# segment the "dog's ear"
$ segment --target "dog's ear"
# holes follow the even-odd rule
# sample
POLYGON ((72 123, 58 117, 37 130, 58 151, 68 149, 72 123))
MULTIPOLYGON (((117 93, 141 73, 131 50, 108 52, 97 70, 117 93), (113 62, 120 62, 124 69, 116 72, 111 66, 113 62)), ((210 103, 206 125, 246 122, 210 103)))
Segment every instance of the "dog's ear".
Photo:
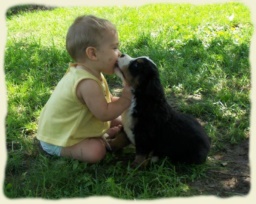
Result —
POLYGON ((161 95, 163 95, 164 92, 159 78, 158 75, 156 77, 152 77, 152 78, 144 82, 142 82, 146 85, 143 88, 143 93, 144 91, 145 95, 153 97, 157 97, 161 95))
POLYGON ((149 59, 147 58, 139 58, 135 64, 138 68, 136 69, 140 69, 140 71, 138 83, 140 87, 140 89, 143 95, 145 94, 145 95, 149 96, 156 97, 163 94, 163 88, 162 88, 160 80, 157 66, 149 59))

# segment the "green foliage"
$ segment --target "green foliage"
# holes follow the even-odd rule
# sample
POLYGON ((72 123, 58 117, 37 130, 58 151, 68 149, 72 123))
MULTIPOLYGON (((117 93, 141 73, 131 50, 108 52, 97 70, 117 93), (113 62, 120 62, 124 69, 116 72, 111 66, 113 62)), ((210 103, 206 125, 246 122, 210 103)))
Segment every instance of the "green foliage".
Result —
MULTIPOLYGON (((248 8, 238 3, 219 4, 198 6, 187 4, 151 4, 138 7, 88 7, 56 8, 52 10, 32 12, 20 12, 14 16, 11 10, 7 12, 7 23, 8 33, 5 51, 5 62, 4 66, 8 96, 8 113, 6 121, 8 157, 4 187, 5 195, 10 198, 33 197, 53 198, 74 197, 85 197, 93 195, 108 195, 119 198, 128 199, 143 199, 193 195, 193 191, 188 184, 200 177, 205 177, 205 171, 211 164, 189 167, 181 166, 175 167, 165 159, 143 171, 130 169, 129 163, 133 158, 133 153, 127 154, 125 158, 108 155, 106 159, 99 164, 89 165, 75 161, 48 157, 38 152, 33 144, 33 138, 36 134, 38 117, 42 108, 48 99, 53 89, 65 72, 71 59, 65 50, 65 36, 68 28, 76 16, 84 14, 93 14, 110 20, 117 26, 121 45, 119 50, 134 57, 139 56, 149 56, 158 66, 162 83, 165 88, 168 99, 175 102, 179 110, 193 115, 201 120, 207 132, 212 139, 212 148, 211 155, 224 147, 226 143, 237 143, 249 136, 249 121, 250 103, 249 98, 250 80, 249 48, 253 30, 248 8)), ((121 87, 120 80, 114 76, 106 76, 111 88, 121 87)))

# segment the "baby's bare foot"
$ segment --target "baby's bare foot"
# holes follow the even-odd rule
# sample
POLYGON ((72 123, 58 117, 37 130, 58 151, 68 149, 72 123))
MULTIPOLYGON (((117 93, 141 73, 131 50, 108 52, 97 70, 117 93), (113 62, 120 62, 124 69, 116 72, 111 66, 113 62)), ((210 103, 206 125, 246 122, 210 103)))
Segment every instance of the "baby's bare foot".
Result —
POLYGON ((108 134, 108 138, 113 138, 117 135, 116 134, 120 132, 122 127, 120 126, 113 126, 115 127, 111 127, 109 130, 108 129, 106 133, 108 134))
POLYGON ((115 152, 130 144, 130 142, 124 131, 120 131, 117 135, 116 133, 116 137, 112 139, 108 139, 108 138, 106 139, 107 143, 110 147, 109 149, 113 152, 115 152))

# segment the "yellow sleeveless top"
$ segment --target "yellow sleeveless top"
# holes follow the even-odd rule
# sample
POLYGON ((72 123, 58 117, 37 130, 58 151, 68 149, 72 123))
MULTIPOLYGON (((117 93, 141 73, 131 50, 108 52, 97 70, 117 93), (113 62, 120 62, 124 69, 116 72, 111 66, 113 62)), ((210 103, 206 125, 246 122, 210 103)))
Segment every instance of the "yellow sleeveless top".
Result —
POLYGON ((102 89, 102 93, 106 97, 107 102, 111 102, 111 96, 109 90, 108 85, 103 75, 102 76, 102 82, 94 76, 88 72, 84 70, 80 70, 75 68, 71 66, 67 72, 57 85, 51 96, 44 107, 40 115, 38 126, 37 137, 40 140, 54 145, 66 147, 71 146, 78 143, 86 138, 95 137, 101 137, 110 127, 110 122, 103 122, 98 119, 93 115, 85 104, 81 103, 77 97, 76 92, 77 86, 81 80, 87 79, 91 79, 96 81, 102 89))

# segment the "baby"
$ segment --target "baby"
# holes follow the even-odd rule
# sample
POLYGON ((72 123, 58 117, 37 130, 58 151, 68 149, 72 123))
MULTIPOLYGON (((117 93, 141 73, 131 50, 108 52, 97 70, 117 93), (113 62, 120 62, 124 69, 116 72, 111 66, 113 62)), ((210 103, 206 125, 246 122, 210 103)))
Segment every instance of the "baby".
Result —
MULTIPOLYGON (((111 138, 115 138, 122 143, 118 146, 126 146, 129 142, 122 130, 122 125, 120 116, 122 112, 130 106, 132 96, 129 86, 125 85, 120 97, 113 97, 109 90, 107 82, 103 74, 114 74, 114 70, 116 66, 117 60, 121 53, 118 48, 119 43, 117 30, 113 24, 107 20, 88 15, 78 17, 70 27, 66 37, 66 48, 69 54, 75 62, 71 64, 67 72, 59 82, 51 96, 42 111, 39 120, 37 137, 42 147, 48 154, 72 158, 82 161, 91 163, 95 163, 103 159, 106 153, 106 149, 109 145, 103 135, 107 135, 111 138)), ((111 145, 111 139, 109 149, 117 148, 111 145)))

